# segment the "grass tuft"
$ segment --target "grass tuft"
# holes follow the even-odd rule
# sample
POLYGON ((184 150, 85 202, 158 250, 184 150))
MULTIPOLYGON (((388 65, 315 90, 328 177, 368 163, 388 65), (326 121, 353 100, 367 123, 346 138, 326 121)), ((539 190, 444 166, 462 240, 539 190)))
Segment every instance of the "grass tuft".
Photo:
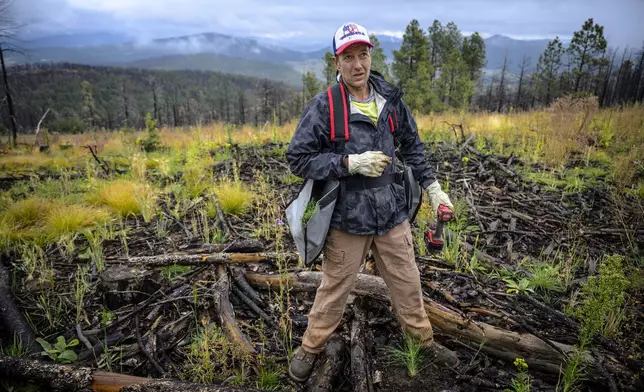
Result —
POLYGON ((159 194, 148 184, 135 182, 131 180, 120 179, 113 181, 104 183, 98 186, 94 193, 89 196, 91 201, 97 204, 106 206, 122 217, 126 217, 130 215, 140 215, 153 210, 159 194))
POLYGON ((5 216, 7 223, 12 225, 17 228, 22 228, 34 225, 44 217, 52 207, 52 203, 47 200, 39 198, 31 198, 18 201, 7 209, 5 216))
POLYGON ((232 181, 228 179, 221 179, 214 188, 214 192, 221 206, 221 208, 224 214, 237 215, 241 215, 245 213, 251 205, 254 199, 254 195, 249 188, 240 181, 232 181))
POLYGON ((110 218, 110 214, 104 209, 90 207, 82 205, 56 205, 48 214, 45 221, 44 232, 47 237, 55 240, 79 231, 84 228, 92 226, 96 224, 105 224, 110 218))

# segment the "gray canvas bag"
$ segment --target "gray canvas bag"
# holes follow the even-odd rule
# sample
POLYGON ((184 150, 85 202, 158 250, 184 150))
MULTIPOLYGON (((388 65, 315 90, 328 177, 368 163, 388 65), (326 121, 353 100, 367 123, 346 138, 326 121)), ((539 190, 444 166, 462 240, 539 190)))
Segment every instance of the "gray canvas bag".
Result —
POLYGON ((307 267, 311 265, 322 252, 338 196, 339 190, 339 181, 323 181, 308 179, 303 185, 297 197, 286 207, 286 216, 292 236, 299 254, 307 267), (313 207, 305 222, 304 217, 309 205, 313 207))

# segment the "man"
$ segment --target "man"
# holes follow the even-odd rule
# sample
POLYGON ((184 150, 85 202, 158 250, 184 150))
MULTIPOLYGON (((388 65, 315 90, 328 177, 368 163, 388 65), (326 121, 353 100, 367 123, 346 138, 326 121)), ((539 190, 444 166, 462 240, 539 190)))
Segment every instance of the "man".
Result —
MULTIPOLYGON (((373 253, 378 270, 390 290, 393 307, 403 331, 418 337, 439 362, 455 368, 460 362, 454 353, 434 341, 432 327, 424 310, 419 271, 416 264, 411 230, 403 185, 394 181, 383 185, 363 189, 352 187, 340 192, 323 251, 323 278, 308 318, 308 327, 289 367, 289 376, 298 381, 307 381, 318 354, 323 351, 326 341, 340 323, 348 297, 360 267, 370 249, 373 253)), ((448 196, 444 193, 425 159, 424 146, 419 138, 415 121, 407 105, 401 100, 402 92, 383 78, 381 74, 371 70, 371 43, 365 27, 348 22, 336 31, 333 41, 334 62, 340 83, 344 84, 350 104, 349 134, 342 154, 335 153, 330 138, 329 100, 326 91, 318 94, 308 103, 288 147, 286 154, 292 173, 300 177, 321 180, 365 180, 392 177, 396 141, 406 164, 412 166, 414 176, 426 191, 435 214, 440 204, 453 208, 448 196), (393 133, 394 125, 389 116, 395 116, 398 126, 393 133)), ((336 137, 344 137, 340 130, 336 130, 336 137)))

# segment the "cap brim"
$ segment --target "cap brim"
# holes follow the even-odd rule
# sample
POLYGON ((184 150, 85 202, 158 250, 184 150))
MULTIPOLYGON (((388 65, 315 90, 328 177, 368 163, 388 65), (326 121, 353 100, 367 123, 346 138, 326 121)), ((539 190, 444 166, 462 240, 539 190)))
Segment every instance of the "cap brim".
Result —
POLYGON ((369 41, 363 40, 353 40, 341 46, 336 50, 336 54, 340 54, 341 53, 347 48, 352 45, 357 44, 365 44, 370 47, 373 47, 373 43, 372 45, 369 41))

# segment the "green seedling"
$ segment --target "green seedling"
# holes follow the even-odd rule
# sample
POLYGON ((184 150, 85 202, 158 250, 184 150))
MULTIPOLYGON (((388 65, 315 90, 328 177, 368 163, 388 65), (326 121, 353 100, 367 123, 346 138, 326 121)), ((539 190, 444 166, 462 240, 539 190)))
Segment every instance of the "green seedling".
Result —
POLYGON ((77 360, 77 355, 71 348, 76 346, 80 343, 78 339, 72 339, 68 342, 66 342, 63 336, 58 336, 56 343, 52 345, 40 337, 35 340, 42 346, 44 350, 41 354, 50 358, 56 362, 61 363, 71 363, 77 360))
POLYGON ((425 361, 425 351, 419 339, 411 335, 405 334, 403 344, 397 347, 389 347, 386 349, 386 353, 390 358, 390 362, 396 364, 406 367, 409 376, 414 377, 426 366, 425 361))

